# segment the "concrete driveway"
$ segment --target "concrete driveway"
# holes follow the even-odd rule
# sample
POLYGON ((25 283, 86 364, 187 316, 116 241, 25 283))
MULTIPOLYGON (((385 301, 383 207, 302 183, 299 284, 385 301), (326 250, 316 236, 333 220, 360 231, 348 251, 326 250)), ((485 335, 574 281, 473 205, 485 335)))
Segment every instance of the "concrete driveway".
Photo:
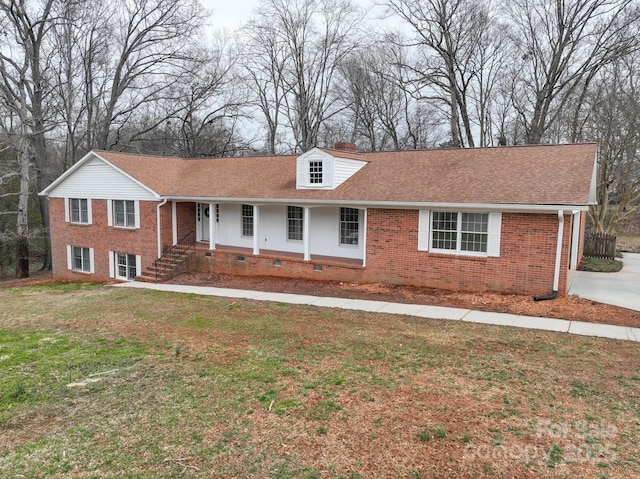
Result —
POLYGON ((640 311, 640 253, 623 253, 623 267, 621 271, 616 273, 607 273, 575 271, 569 287, 569 294, 603 303, 640 311))

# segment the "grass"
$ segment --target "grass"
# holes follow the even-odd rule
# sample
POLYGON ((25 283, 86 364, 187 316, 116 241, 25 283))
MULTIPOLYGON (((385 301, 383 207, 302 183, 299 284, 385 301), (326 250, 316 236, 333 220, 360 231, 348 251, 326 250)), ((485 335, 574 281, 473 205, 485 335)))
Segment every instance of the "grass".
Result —
POLYGON ((631 252, 640 253, 640 235, 622 234, 616 234, 616 251, 631 252))
POLYGON ((328 309, 85 285, 62 284, 0 290, 0 477, 193 478, 487 477, 637 477, 640 473, 640 402, 639 349, 635 343, 491 326, 328 309))
POLYGON ((618 260, 605 259, 597 258, 585 257, 580 264, 578 269, 582 271, 603 272, 617 272, 621 270, 623 266, 623 262, 618 260))

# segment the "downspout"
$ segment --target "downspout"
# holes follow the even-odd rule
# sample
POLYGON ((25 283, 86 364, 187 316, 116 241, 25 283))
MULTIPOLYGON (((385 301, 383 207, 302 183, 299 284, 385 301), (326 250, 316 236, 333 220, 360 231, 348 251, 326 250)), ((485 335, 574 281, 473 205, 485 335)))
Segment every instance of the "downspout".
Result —
POLYGON ((551 300, 556 298, 558 293, 561 262, 564 220, 563 210, 558 210, 558 231, 556 251, 554 274, 553 289, 552 294, 540 296, 535 296, 534 299, 536 301, 551 300))
POLYGON ((166 204, 168 200, 165 198, 162 202, 157 205, 157 249, 158 255, 157 253, 157 258, 160 258, 162 256, 161 239, 161 225, 160 208, 166 204))

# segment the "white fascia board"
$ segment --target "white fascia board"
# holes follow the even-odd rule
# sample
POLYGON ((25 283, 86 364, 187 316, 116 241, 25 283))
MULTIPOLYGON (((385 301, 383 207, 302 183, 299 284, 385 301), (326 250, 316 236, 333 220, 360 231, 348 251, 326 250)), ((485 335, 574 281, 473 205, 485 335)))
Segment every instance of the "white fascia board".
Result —
POLYGON ((101 160, 112 168, 132 181, 147 191, 157 199, 161 201, 162 196, 157 193, 132 176, 121 169, 114 165, 94 151, 90 151, 81 159, 77 162, 50 185, 38 194, 43 196, 47 195, 57 186, 70 176, 85 163, 95 158, 101 160))
POLYGON ((559 210, 588 211, 588 205, 563 205, 515 204, 454 203, 412 202, 375 201, 341 200, 312 200, 292 198, 275 198, 271 199, 261 198, 200 197, 174 196, 167 196, 167 200, 192 202, 237 203, 259 205, 282 204, 297 204, 311 207, 334 206, 349 206, 361 208, 372 208, 417 209, 432 209, 457 211, 464 210, 515 212, 536 213, 555 213, 559 210))
POLYGON ((334 158, 334 156, 321 149, 317 147, 315 147, 298 156, 299 159, 303 159, 307 158, 307 157, 315 154, 319 154, 326 158, 334 158))
POLYGON ((597 152, 594 159, 594 163, 589 193, 588 205, 597 205, 597 190, 598 168, 598 155, 597 152))

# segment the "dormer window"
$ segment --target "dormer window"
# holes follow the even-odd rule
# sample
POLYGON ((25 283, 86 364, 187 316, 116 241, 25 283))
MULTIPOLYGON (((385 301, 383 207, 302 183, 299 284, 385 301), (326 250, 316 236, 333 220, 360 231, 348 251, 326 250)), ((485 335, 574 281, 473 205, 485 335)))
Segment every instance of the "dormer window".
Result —
POLYGON ((313 149, 299 156, 296 161, 296 189, 309 189, 332 190, 338 187, 365 166, 368 162, 346 158, 340 158, 318 148, 313 149))
POLYGON ((309 161, 309 184, 323 184, 323 161, 309 161))

